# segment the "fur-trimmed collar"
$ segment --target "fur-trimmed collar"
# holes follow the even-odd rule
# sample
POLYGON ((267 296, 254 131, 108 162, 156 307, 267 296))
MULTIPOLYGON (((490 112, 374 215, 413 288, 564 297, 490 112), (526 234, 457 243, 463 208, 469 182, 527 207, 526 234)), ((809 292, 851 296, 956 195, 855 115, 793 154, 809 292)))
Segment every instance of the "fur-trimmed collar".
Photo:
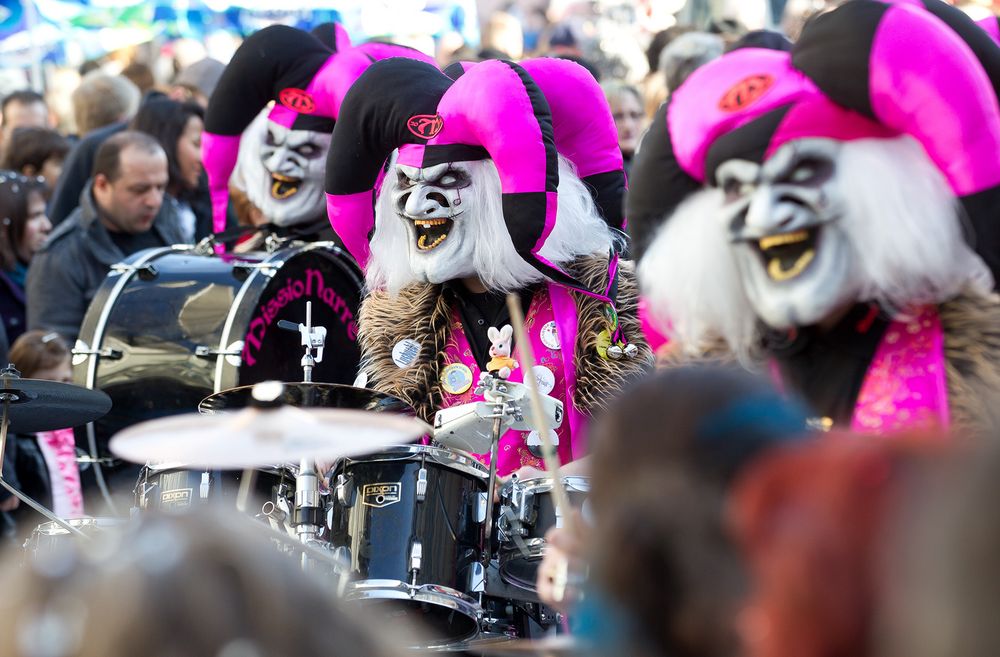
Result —
MULTIPOLYGON (((361 368, 368 376, 369 387, 401 398, 416 409, 418 417, 430 422, 443 403, 439 379, 450 334, 452 309, 441 285, 419 284, 409 286, 393 297, 383 292, 370 293, 363 302, 359 314, 359 342, 362 351, 361 368), (392 348, 403 339, 413 339, 422 346, 416 361, 407 368, 399 368, 392 359, 392 348)), ((617 308, 624 333, 640 351, 635 359, 617 361, 602 359, 596 352, 597 336, 606 326, 602 303, 588 296, 572 292, 578 313, 578 329, 574 359, 576 370, 576 387, 572 402, 583 414, 592 415, 604 407, 630 380, 641 376, 652 364, 652 356, 638 320, 638 290, 631 262, 620 262, 617 308)), ((577 260, 568 270, 591 289, 603 289, 607 283, 607 258, 590 257, 577 260)))

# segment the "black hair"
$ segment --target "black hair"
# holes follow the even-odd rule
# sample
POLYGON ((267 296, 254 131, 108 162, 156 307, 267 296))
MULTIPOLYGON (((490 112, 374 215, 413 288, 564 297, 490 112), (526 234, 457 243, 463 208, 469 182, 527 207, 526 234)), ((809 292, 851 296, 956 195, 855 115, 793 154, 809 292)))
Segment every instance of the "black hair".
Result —
POLYGON ((185 190, 177 158, 177 144, 192 116, 204 120, 205 110, 195 102, 180 102, 164 97, 155 97, 143 103, 130 124, 130 129, 151 135, 157 139, 167 155, 169 180, 168 187, 174 190, 185 190))

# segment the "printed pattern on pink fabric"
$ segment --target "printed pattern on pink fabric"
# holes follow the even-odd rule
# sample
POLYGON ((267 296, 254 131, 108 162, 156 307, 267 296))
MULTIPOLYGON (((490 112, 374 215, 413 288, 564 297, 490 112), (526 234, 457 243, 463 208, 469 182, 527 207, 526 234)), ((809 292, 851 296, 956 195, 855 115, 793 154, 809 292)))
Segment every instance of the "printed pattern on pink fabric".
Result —
MULTIPOLYGON (((572 357, 573 343, 560 334, 561 349, 549 349, 540 338, 541 328, 555 319, 547 290, 543 289, 535 294, 525 318, 525 327, 530 338, 536 359, 536 365, 549 369, 554 375, 555 385, 549 395, 563 402, 568 415, 569 405, 564 370, 563 351, 569 349, 568 357, 572 357)), ((543 460, 531 454, 526 444, 529 431, 508 430, 500 439, 498 454, 497 472, 501 476, 506 476, 524 465, 544 469, 543 460)), ((471 369, 474 381, 478 381, 481 371, 476 362, 464 332, 464 327, 457 312, 453 311, 450 341, 445 354, 445 365, 461 362, 471 369)), ((559 438, 558 455, 561 463, 572 461, 574 452, 572 441, 576 438, 571 432, 569 419, 565 417, 563 423, 556 431, 559 438)), ((474 395, 475 385, 462 395, 454 395, 443 391, 443 408, 450 407, 482 400, 482 396, 474 395)), ((524 373, 520 367, 512 371, 509 381, 523 382, 524 373)), ((490 457, 489 453, 473 455, 485 465, 489 464, 490 457)), ((515 357, 520 362, 519 349, 514 349, 515 357)))
POLYGON ((855 432, 885 434, 910 429, 948 428, 950 423, 944 354, 943 332, 938 314, 933 307, 928 307, 911 319, 891 322, 869 367, 856 404, 851 427, 855 432))
POLYGON ((79 471, 76 459, 75 442, 74 432, 71 428, 36 433, 38 441, 44 441, 56 458, 56 465, 62 481, 52 481, 52 487, 63 486, 69 504, 68 517, 81 517, 84 513, 83 498, 79 471))

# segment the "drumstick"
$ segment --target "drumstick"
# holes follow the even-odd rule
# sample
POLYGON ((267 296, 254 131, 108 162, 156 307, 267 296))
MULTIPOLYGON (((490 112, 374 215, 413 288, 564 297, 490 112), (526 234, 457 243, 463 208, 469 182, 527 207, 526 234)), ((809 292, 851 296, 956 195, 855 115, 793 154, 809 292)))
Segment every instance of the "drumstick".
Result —
POLYGON ((552 479, 552 492, 557 514, 562 516, 564 526, 568 531, 573 521, 568 497, 560 476, 560 464, 549 434, 549 429, 533 369, 535 362, 532 345, 526 331, 519 297, 512 293, 507 295, 507 303, 514 332, 521 357, 521 368, 528 387, 532 410, 537 423, 536 429, 542 442, 544 464, 552 479))

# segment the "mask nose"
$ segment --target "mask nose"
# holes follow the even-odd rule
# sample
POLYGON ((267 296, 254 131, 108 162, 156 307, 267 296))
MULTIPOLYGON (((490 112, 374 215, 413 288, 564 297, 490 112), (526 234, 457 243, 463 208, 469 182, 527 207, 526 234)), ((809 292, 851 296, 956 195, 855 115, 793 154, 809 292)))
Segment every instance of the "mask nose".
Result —
POLYGON ((803 209, 803 204, 796 198, 785 190, 767 185, 764 185, 755 190, 750 200, 745 219, 745 226, 753 235, 765 235, 779 231, 790 226, 803 209))
POLYGON ((441 193, 430 187, 419 185, 405 198, 403 211, 409 216, 413 217, 432 216, 438 214, 443 214, 449 207, 447 200, 441 193))

